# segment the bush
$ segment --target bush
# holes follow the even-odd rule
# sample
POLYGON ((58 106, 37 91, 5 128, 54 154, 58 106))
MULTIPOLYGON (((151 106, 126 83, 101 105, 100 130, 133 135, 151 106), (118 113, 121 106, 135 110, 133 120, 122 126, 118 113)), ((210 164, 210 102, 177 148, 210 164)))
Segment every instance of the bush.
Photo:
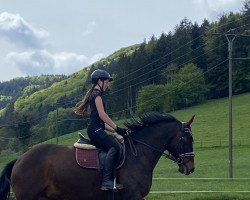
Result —
POLYGON ((152 84, 154 85, 149 85, 144 87, 138 92, 137 103, 137 108, 136 112, 137 114, 141 114, 145 112, 153 111, 157 111, 160 112, 163 110, 164 106, 164 97, 161 95, 165 92, 165 88, 164 85, 156 85, 152 84))

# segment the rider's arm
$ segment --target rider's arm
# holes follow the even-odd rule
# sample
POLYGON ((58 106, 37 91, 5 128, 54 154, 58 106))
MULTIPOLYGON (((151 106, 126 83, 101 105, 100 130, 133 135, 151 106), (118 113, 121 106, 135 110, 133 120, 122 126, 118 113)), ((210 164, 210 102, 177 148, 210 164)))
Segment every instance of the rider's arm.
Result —
POLYGON ((113 129, 113 133, 117 128, 117 127, 115 123, 111 120, 104 110, 103 104, 102 100, 100 96, 97 96, 95 99, 96 109, 97 107, 98 114, 102 121, 106 124, 112 129, 113 129))
POLYGON ((105 122, 105 130, 109 131, 113 133, 115 133, 115 130, 107 124, 105 122))

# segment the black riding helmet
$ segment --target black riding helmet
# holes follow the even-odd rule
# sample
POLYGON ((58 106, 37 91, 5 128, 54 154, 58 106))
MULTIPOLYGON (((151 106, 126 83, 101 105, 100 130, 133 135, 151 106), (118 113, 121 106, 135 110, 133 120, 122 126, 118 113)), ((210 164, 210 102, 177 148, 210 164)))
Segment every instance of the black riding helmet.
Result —
POLYGON ((96 84, 100 78, 102 80, 106 80, 108 79, 110 81, 114 80, 113 79, 110 74, 106 71, 104 70, 98 69, 94 71, 93 71, 91 75, 91 80, 92 84, 96 84))

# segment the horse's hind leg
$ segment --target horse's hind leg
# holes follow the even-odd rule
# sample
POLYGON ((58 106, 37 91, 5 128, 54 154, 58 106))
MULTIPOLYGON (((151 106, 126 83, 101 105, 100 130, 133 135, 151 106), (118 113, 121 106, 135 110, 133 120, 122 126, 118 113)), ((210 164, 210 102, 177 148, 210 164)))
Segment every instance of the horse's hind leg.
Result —
POLYGON ((40 192, 35 194, 33 190, 32 192, 32 188, 31 190, 24 192, 26 191, 20 191, 22 192, 17 191, 15 192, 16 200, 50 200, 44 197, 42 197, 40 192))
POLYGON ((29 177, 24 174, 26 173, 13 173, 11 181, 12 188, 17 200, 38 200, 43 196, 45 189, 40 177, 38 179, 36 175, 29 177))

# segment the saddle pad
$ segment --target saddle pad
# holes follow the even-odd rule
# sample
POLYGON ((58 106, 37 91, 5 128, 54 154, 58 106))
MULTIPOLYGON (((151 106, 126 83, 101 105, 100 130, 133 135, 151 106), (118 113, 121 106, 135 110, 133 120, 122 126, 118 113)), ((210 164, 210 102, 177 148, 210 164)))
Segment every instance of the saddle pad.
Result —
POLYGON ((84 149, 80 149, 76 148, 76 160, 77 162, 81 167, 95 169, 99 169, 99 164, 97 162, 98 157, 98 153, 96 149, 90 149, 88 150, 84 149))
POLYGON ((96 146, 89 144, 83 144, 76 142, 75 144, 74 142, 74 147, 78 148, 79 149, 83 149, 90 150, 97 149, 96 146))

